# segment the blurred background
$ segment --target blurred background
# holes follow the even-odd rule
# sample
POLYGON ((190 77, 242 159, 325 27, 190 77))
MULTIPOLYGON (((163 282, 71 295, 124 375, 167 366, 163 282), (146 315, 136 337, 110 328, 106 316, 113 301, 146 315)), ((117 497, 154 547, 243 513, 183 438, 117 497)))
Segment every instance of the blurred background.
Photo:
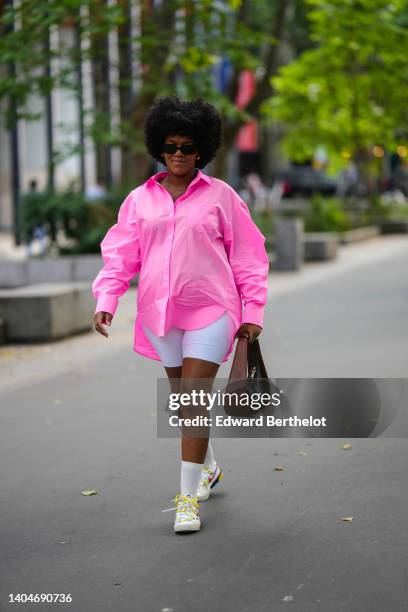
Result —
POLYGON ((98 253, 100 240, 115 219, 118 207, 126 194, 160 168, 145 152, 142 127, 146 110, 158 95, 175 94, 188 100, 201 95, 216 106, 223 118, 224 143, 215 160, 203 171, 229 181, 243 196, 261 229, 269 235, 273 229, 274 213, 302 217, 306 231, 343 231, 394 219, 408 219, 408 152, 407 97, 408 7, 399 0, 366 0, 359 2, 300 0, 162 0, 1 1, 0 172, 0 253, 28 256, 50 254, 98 253))

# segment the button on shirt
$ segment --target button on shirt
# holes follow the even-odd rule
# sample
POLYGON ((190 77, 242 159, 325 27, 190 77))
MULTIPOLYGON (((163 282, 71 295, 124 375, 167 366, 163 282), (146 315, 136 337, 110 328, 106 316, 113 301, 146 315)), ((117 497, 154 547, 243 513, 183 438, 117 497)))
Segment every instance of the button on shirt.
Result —
MULTIPOLYGON (((201 328, 215 321, 226 311, 234 321, 234 334, 244 321, 263 327, 264 309, 267 301, 269 260, 264 246, 265 237, 252 220, 248 207, 232 187, 222 180, 205 174, 199 169, 184 194, 174 201, 167 189, 157 181, 168 175, 167 171, 155 173, 144 183, 129 193, 119 209, 117 223, 108 230, 100 245, 104 266, 93 281, 92 291, 97 302, 95 312, 103 311, 115 314, 119 299, 129 287, 131 279, 139 272, 137 292, 137 312, 134 328, 133 351, 160 361, 160 357, 143 332, 143 324, 152 330, 156 336, 164 336, 173 325, 188 330, 201 328)), ((223 361, 227 360, 235 343, 232 336, 228 351, 223 361)))

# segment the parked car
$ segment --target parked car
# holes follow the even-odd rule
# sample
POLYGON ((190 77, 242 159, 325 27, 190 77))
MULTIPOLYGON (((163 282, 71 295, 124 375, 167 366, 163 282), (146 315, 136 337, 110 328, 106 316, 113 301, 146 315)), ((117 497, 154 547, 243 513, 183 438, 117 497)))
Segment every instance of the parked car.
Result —
POLYGON ((283 182, 283 198, 300 197, 309 197, 316 193, 327 195, 336 195, 338 183, 336 179, 328 176, 323 170, 316 169, 309 165, 298 165, 294 164, 286 170, 276 172, 273 178, 274 183, 279 182, 283 182))

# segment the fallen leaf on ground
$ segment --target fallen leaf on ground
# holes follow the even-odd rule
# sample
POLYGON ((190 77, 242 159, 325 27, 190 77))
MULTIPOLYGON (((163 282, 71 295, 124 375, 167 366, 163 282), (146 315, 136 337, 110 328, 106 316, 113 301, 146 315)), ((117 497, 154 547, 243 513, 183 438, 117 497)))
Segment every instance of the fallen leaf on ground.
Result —
POLYGON ((341 448, 344 450, 348 450, 352 448, 352 445, 349 443, 342 443, 341 448))
POLYGON ((99 494, 98 493, 96 490, 85 490, 80 492, 82 493, 80 494, 87 496, 99 494))
POLYGON ((280 466, 278 466, 273 469, 276 471, 283 471, 284 469, 284 467, 280 466))
POLYGON ((342 521, 348 522, 352 522, 352 521, 354 517, 350 516, 348 517, 342 517, 342 521))
POLYGON ((298 451, 297 454, 299 455, 306 456, 307 454, 307 452, 303 451, 298 451))

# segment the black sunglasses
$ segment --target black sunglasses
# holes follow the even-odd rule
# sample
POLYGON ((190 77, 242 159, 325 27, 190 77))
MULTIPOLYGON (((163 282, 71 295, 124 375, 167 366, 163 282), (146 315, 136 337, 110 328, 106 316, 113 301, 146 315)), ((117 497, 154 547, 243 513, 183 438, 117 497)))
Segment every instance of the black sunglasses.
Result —
POLYGON ((186 144, 178 145, 171 143, 164 143, 162 147, 163 152, 170 154, 172 154, 176 153, 179 148, 182 153, 182 154, 186 155, 195 153, 197 150, 195 144, 186 144))

